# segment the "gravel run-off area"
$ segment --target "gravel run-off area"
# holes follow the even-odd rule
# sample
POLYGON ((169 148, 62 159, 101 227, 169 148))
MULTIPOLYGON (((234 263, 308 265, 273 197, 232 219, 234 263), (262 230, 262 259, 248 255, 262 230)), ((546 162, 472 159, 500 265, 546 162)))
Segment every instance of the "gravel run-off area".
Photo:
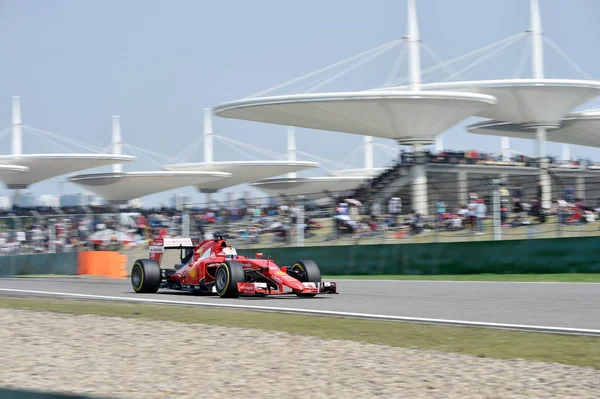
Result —
POLYGON ((0 386, 5 387, 75 393, 116 398, 282 398, 559 398, 600 398, 600 371, 595 369, 519 360, 501 360, 353 342, 329 340, 264 331, 85 315, 81 316, 0 308, 0 386))

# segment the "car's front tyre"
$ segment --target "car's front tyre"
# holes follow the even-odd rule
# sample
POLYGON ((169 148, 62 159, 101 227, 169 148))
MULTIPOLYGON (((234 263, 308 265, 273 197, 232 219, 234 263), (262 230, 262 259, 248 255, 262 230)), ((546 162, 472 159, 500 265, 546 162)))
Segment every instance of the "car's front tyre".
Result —
POLYGON ((215 287, 218 295, 223 298, 235 298, 239 296, 238 286, 238 282, 245 282, 245 272, 241 263, 233 261, 226 261, 218 266, 215 272, 215 287))
MULTIPOLYGON (((291 269, 294 276, 296 278, 301 282, 312 282, 316 284, 321 283, 321 274, 320 269, 314 261, 310 260, 302 260, 294 263, 291 269)), ((297 292, 297 296, 304 297, 313 297, 317 294, 298 293, 297 292)))

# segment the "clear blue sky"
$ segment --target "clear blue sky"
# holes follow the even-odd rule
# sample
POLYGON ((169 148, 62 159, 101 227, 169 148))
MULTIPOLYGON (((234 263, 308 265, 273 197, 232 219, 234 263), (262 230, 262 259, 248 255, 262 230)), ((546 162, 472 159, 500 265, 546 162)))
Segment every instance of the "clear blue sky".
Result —
MULTIPOLYGON (((11 95, 21 95, 25 124, 103 147, 110 143, 111 115, 121 115, 124 141, 173 157, 202 134, 203 108, 240 98, 400 37, 406 33, 406 3, 399 0, 314 0, 292 1, 268 0, 243 1, 157 0, 0 0, 0 51, 4 58, 0 66, 0 126, 9 127, 11 95)), ((442 59, 451 58, 527 29, 529 17, 528 0, 417 0, 421 37, 442 59)), ((600 29, 597 18, 600 14, 600 0, 540 0, 545 33, 593 77, 599 78, 600 57, 596 50, 600 29)), ((286 151, 286 127, 214 118, 215 133, 278 151, 286 151)), ((298 129, 298 150, 341 161, 347 153, 362 143, 362 138, 354 135, 298 129)), ((392 53, 324 89, 364 89, 384 82, 397 54, 392 53)), ((465 76, 470 79, 513 77, 525 41, 512 50, 492 58, 465 76)), ((463 129, 470 119, 443 134, 446 148, 497 151, 500 139, 471 135, 463 129)), ((546 68, 548 77, 580 77, 547 47, 546 68)), ((30 192, 39 193, 78 192, 78 186, 56 183, 63 178, 30 186, 30 192)), ((238 154, 217 143, 216 160, 240 159, 238 154)), ((596 149, 573 147, 573 155, 600 159, 596 149)), ((125 170, 149 170, 157 166, 140 159, 136 164, 125 165, 125 170)), ((533 154, 533 142, 512 140, 513 148, 533 154)), ((165 202, 172 192, 145 197, 146 204, 165 202)), ((38 143, 31 137, 25 137, 25 152, 37 150, 38 143)), ((391 157, 383 152, 377 152, 376 167, 387 163, 391 157)), ((204 198, 191 187, 178 191, 199 200, 204 198)), ((427 54, 423 53, 423 68, 435 64, 427 54)), ((10 140, 1 140, 3 153, 10 152, 10 140)), ((560 145, 549 144, 549 151, 560 155, 560 145)), ((361 155, 352 161, 358 168, 364 163, 361 155)), ((200 151, 188 161, 202 161, 200 151)), ((227 191, 241 192, 246 187, 240 186, 227 191)), ((325 174, 322 169, 304 175, 325 174)), ((587 105, 600 107, 600 100, 587 105)), ((393 147, 393 142, 377 140, 393 147)))

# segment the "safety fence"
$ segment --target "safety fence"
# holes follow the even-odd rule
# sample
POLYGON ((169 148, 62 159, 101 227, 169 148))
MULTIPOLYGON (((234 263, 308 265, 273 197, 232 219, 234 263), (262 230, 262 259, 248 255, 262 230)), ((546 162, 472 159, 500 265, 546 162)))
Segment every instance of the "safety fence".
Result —
POLYGON ((55 209, 50 215, 32 212, 26 216, 0 216, 0 254, 55 253, 100 249, 119 250, 146 246, 149 239, 157 237, 211 237, 214 232, 229 234, 231 243, 241 248, 295 246, 453 242, 575 237, 600 235, 598 216, 600 204, 600 173, 579 170, 549 171, 549 195, 543 201, 537 168, 530 174, 508 174, 502 169, 496 173, 454 170, 449 167, 444 171, 428 173, 426 182, 419 187, 403 173, 390 173, 384 186, 374 186, 374 180, 366 180, 356 189, 339 191, 334 185, 328 190, 300 196, 283 195, 188 204, 181 210, 168 209, 134 210, 105 209, 102 213, 65 213, 55 209))
POLYGON ((181 212, 164 210, 148 211, 127 211, 120 212, 114 209, 109 212, 101 213, 64 213, 58 208, 51 214, 41 214, 35 211, 26 216, 6 216, 0 217, 0 255, 9 255, 48 253, 65 253, 94 250, 117 250, 131 248, 140 245, 145 246, 148 239, 158 234, 169 236, 182 236, 182 219, 181 212))
MULTIPOLYGON (((548 194, 544 197, 536 169, 531 175, 467 173, 461 180, 451 171, 429 174, 423 188, 415 188, 414 180, 406 179, 400 174, 396 179, 398 185, 392 180, 384 189, 370 186, 368 181, 359 189, 347 191, 329 191, 301 196, 284 196, 238 201, 220 204, 226 209, 235 209, 237 220, 220 218, 213 223, 206 223, 201 214, 190 213, 189 234, 197 236, 218 230, 230 234, 232 242, 239 247, 326 246, 356 244, 378 244, 518 240, 590 236, 600 235, 598 216, 600 209, 600 174, 549 171, 548 194)), ((207 204, 193 204, 202 209, 207 204)))

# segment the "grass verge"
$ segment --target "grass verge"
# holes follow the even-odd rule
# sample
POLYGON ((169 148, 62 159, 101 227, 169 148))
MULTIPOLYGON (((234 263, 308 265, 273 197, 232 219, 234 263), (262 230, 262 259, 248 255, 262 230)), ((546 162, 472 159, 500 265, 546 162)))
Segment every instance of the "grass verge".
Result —
POLYGON ((600 273, 590 274, 564 273, 566 274, 482 274, 460 275, 351 275, 323 276, 323 278, 328 280, 343 279, 368 280, 422 280, 445 281, 486 281, 509 282, 588 282, 595 283, 600 282, 600 273))
POLYGON ((534 361, 553 362, 581 366, 589 366, 600 369, 600 338, 510 331, 479 328, 453 327, 397 322, 376 321, 346 318, 297 315, 251 311, 244 311, 196 307, 64 300, 41 298, 0 297, 0 308, 13 308, 40 311, 48 311, 80 315, 85 314, 114 317, 137 318, 162 321, 171 321, 195 324, 206 324, 276 331, 312 336, 321 338, 347 340, 399 347, 406 347, 472 355, 482 357, 509 359, 519 358, 534 361))

